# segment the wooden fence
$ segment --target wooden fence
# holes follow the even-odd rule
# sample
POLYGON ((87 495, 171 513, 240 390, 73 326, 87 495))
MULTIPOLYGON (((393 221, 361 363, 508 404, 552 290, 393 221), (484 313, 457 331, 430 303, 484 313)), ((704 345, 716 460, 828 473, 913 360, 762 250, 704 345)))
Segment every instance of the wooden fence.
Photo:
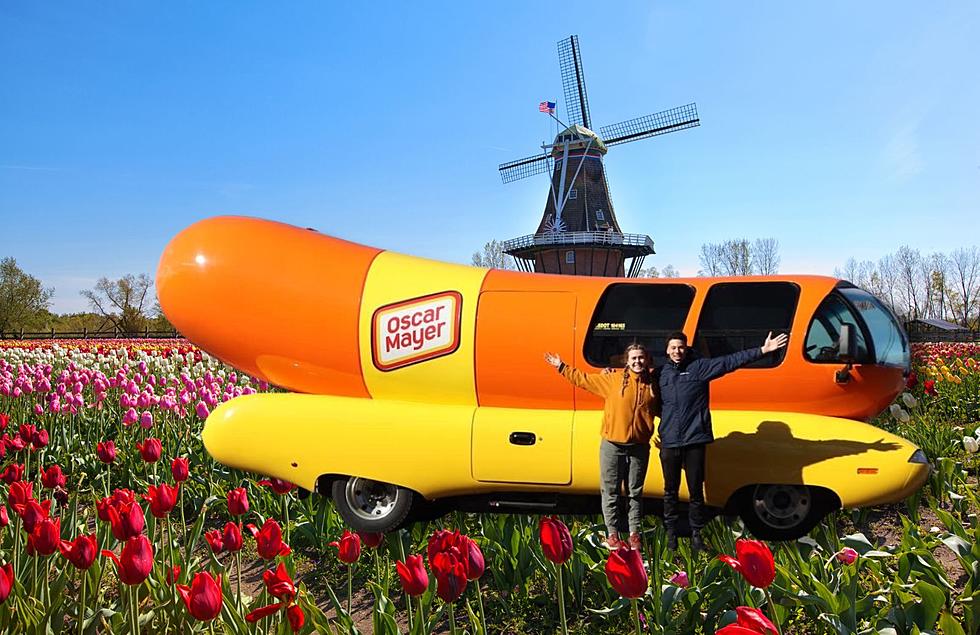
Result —
POLYGON ((146 328, 142 331, 134 332, 124 332, 117 329, 92 331, 85 329, 81 331, 57 331, 53 329, 46 331, 26 331, 22 329, 15 331, 0 331, 0 340, 8 339, 23 340, 50 339, 125 339, 142 338, 157 339, 182 337, 176 330, 157 331, 146 328))

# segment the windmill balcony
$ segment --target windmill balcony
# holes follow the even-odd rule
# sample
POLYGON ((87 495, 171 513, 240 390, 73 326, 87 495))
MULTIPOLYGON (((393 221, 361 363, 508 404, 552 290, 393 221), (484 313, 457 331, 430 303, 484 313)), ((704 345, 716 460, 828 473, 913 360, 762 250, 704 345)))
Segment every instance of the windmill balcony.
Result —
POLYGON ((637 255, 646 255, 655 253, 653 240, 648 235, 600 231, 587 231, 583 232, 562 232, 531 234, 508 240, 503 243, 503 250, 512 255, 520 255, 541 246, 588 246, 597 245, 601 246, 612 245, 626 247, 628 252, 633 252, 637 255))

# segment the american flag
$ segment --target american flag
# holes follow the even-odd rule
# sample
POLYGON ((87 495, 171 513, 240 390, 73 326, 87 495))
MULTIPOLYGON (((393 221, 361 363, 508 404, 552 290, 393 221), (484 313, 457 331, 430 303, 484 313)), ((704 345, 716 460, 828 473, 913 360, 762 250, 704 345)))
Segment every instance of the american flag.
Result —
POLYGON ((539 111, 544 113, 553 114, 555 111, 556 106, 556 102, 542 101, 539 105, 539 111))

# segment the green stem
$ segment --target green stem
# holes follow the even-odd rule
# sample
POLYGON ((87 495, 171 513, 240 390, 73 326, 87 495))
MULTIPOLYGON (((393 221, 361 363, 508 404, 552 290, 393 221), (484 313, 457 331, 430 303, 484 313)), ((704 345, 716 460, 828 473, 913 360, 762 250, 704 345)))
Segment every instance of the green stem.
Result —
MULTIPOLYGON (((408 622, 409 632, 411 632, 413 627, 412 605, 411 596, 407 593, 404 594, 406 602, 408 622)), ((398 545, 400 558, 403 563, 407 563, 405 553, 404 543, 402 539, 403 530, 399 530, 397 534, 398 545)))
POLYGON ((352 565, 348 563, 348 585, 347 612, 350 617, 352 610, 352 565))
POLYGON ((455 613, 454 608, 454 603, 449 603, 449 613, 450 631, 451 635, 456 635, 455 613))
POLYGON ((81 570, 79 571, 81 579, 80 586, 81 584, 81 590, 80 594, 81 600, 78 611, 77 624, 78 622, 78 631, 79 635, 83 635, 84 620, 86 601, 87 583, 86 585, 87 574, 87 570, 81 570))
POLYGON ((485 634, 487 633, 487 629, 482 598, 482 590, 478 579, 474 582, 476 583, 476 587, 478 604, 482 633, 485 634))
POLYGON ((777 628, 777 635, 781 628, 780 620, 779 620, 776 612, 776 608, 771 594, 768 589, 764 590, 766 596, 771 616, 771 620, 777 628))
MULTIPOLYGON (((561 627, 561 631, 562 635, 567 635, 567 627, 565 607, 564 596, 563 571, 563 564, 557 564, 557 592, 559 603, 559 607, 561 627)), ((481 605, 481 612, 482 610, 482 603, 481 605)))

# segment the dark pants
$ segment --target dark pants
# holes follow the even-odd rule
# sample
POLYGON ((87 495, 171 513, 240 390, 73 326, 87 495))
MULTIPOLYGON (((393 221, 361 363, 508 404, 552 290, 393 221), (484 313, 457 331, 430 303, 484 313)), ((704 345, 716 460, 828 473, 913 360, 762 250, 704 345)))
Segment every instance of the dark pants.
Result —
POLYGON ((660 448, 660 456, 664 479, 665 494, 664 499, 664 522, 669 531, 673 532, 677 526, 678 513, 677 509, 681 470, 683 466, 686 476, 690 496, 689 515, 691 530, 700 530, 704 525, 704 495, 703 488, 705 468, 705 444, 696 444, 675 448, 660 448))
POLYGON ((600 470, 602 510, 608 534, 639 533, 642 527, 642 504, 643 488, 649 460, 650 444, 616 444, 602 438, 600 445, 600 470), (627 496, 621 496, 620 487, 624 480, 626 484, 627 496))

